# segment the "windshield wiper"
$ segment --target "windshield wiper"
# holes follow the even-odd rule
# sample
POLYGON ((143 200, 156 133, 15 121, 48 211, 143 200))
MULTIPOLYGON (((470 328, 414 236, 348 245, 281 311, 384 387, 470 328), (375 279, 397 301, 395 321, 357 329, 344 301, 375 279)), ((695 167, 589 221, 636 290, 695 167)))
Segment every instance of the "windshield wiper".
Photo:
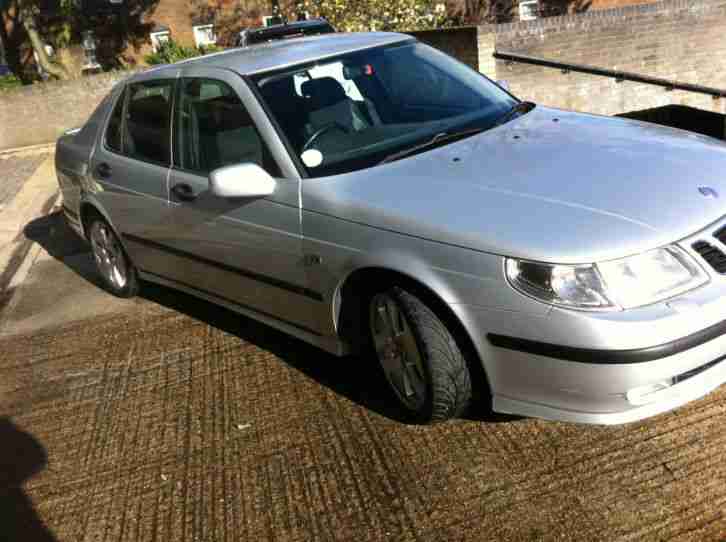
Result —
POLYGON ((429 139, 417 145, 410 147, 389 155, 379 162, 379 166, 420 152, 431 147, 467 137, 485 131, 489 127, 481 128, 482 127, 452 132, 441 132, 437 133, 429 139))
POLYGON ((511 120, 517 116, 524 113, 531 111, 536 105, 535 103, 527 101, 523 101, 516 104, 508 111, 501 117, 499 118, 495 124, 496 127, 507 122, 511 120))

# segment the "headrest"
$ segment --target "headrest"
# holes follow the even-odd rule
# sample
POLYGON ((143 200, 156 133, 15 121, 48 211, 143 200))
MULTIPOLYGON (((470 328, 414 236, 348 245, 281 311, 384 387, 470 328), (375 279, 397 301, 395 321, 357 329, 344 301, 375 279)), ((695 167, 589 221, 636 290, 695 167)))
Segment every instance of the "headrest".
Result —
POLYGON ((314 108, 321 108, 336 104, 348 98, 341 84, 335 79, 331 77, 323 77, 318 79, 312 79, 307 81, 302 84, 301 89, 303 95, 309 98, 314 108))

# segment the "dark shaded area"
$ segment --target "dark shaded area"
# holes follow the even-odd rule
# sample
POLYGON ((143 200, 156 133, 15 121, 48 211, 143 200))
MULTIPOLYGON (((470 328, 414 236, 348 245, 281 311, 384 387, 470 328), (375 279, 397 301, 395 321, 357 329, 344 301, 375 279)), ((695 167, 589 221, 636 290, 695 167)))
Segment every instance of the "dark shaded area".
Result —
POLYGON ((543 17, 567 15, 568 14, 574 14, 586 12, 591 6, 591 0, 539 0, 539 16, 543 17))
MULTIPOLYGON (((270 352, 295 369, 352 401, 390 419, 403 423, 408 423, 405 413, 398 407, 397 400, 389 387, 379 363, 370 355, 352 355, 342 358, 338 358, 304 342, 261 323, 214 304, 176 290, 150 283, 143 283, 141 294, 144 298, 205 323, 270 352)), ((491 412, 482 399, 474 401, 465 418, 490 423, 509 422, 520 418, 491 412)))
MULTIPOLYGON (((339 394, 386 417, 403 423, 407 421, 386 381, 379 363, 371 355, 338 358, 304 342, 261 323, 209 302, 176 290, 150 283, 143 283, 141 293, 143 298, 196 319, 270 352, 290 366, 339 394)), ((87 246, 68 226, 60 211, 31 221, 23 231, 27 238, 38 243, 52 256, 62 262, 93 285, 103 287, 98 275, 87 246)), ((466 417, 473 420, 495 423, 512 421, 515 417, 492 413, 485 397, 474 401, 466 417)))
POLYGON ((150 33, 155 24, 151 18, 158 5, 159 0, 125 0, 123 4, 124 8, 115 13, 103 14, 93 17, 85 17, 82 27, 94 29, 97 48, 96 52, 98 60, 105 70, 123 68, 125 64, 135 64, 135 60, 127 55, 127 50, 130 48, 136 51, 140 50, 143 44, 148 42, 150 33))
POLYGON ((681 105, 670 105, 625 113, 616 115, 620 117, 644 121, 666 126, 682 129, 720 139, 724 139, 726 124, 726 115, 681 105))
POLYGON ((0 417, 0 479, 0 542, 51 542, 57 540, 38 516, 31 501, 22 489, 22 485, 30 478, 44 468, 47 462, 47 455, 42 445, 31 435, 19 429, 7 417, 0 417))

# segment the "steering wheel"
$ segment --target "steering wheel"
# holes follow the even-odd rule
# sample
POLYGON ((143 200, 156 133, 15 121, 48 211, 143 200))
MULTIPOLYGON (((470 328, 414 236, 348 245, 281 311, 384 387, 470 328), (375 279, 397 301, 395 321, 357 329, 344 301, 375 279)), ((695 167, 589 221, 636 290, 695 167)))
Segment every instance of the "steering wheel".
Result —
POLYGON ((324 134, 333 129, 338 129, 347 134, 350 132, 345 127, 337 122, 332 122, 323 126, 314 132, 308 139, 302 147, 301 154, 311 148, 314 143, 324 134))

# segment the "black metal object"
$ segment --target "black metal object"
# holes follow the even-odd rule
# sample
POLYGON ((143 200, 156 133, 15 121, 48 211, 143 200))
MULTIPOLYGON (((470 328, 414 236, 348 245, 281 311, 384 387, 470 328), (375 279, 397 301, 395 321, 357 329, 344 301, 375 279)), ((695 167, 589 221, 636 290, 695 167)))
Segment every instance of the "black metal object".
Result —
POLYGON ((726 116, 723 114, 687 106, 675 104, 671 104, 663 106, 621 113, 614 116, 644 121, 686 130, 719 139, 724 139, 726 123, 726 116))
POLYGON ((296 37, 332 33, 336 31, 327 20, 321 18, 289 23, 277 24, 267 27, 253 28, 247 29, 241 32, 237 39, 236 46, 242 47, 274 40, 286 39, 296 37))
POLYGON ((498 60, 522 63, 562 70, 563 73, 576 72, 606 77, 615 78, 616 82, 629 81, 660 86, 669 91, 676 90, 681 90, 710 95, 715 99, 726 97, 726 90, 717 88, 680 82, 626 71, 607 69, 594 66, 555 61, 539 57, 509 52, 494 51, 493 57, 498 60))

